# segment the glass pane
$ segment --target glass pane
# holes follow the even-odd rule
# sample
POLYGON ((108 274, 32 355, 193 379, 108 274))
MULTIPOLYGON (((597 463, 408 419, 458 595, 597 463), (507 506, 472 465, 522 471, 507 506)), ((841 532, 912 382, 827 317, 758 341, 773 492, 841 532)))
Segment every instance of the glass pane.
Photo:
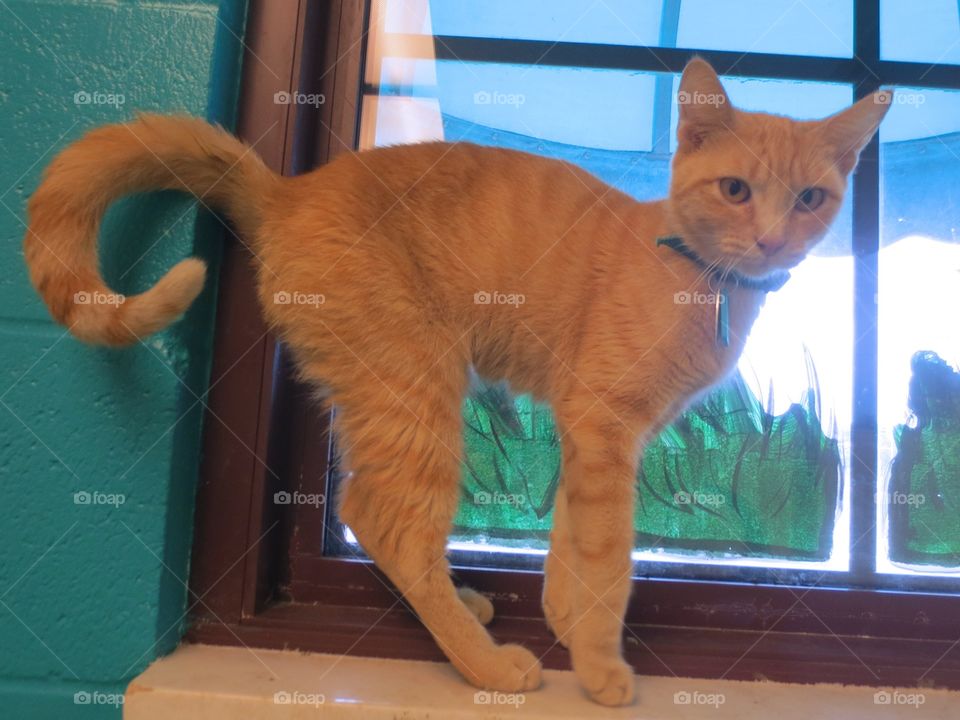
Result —
POLYGON ((630 45, 694 48, 823 56, 852 57, 853 0, 729 0, 604 0, 598 3, 579 0, 553 0, 549 3, 532 0, 486 0, 482 3, 466 0, 383 0, 386 32, 630 45))
POLYGON ((960 64, 960 3, 954 0, 881 0, 881 55, 884 59, 893 60, 925 62, 936 64, 960 64))
POLYGON ((601 2, 584 2, 580 0, 553 0, 549 4, 532 0, 485 0, 481 3, 471 0, 386 0, 386 32, 430 34, 440 35, 622 44, 657 45, 664 3, 660 0, 605 0, 601 2))
MULTIPOLYGON (((647 448, 637 480, 637 557, 645 559, 843 569, 847 562, 848 518, 838 511, 845 491, 852 390, 852 269, 849 206, 833 230, 784 289, 770 297, 749 341, 737 376, 670 427, 647 448)), ((512 148, 574 162, 640 200, 665 196, 676 120, 676 76, 662 74, 383 57, 371 74, 380 93, 365 97, 361 122, 362 147, 426 140, 466 141, 512 148)), ((504 384, 475 381, 464 407, 466 451, 463 494, 453 547, 542 553, 552 521, 553 496, 560 478, 560 449, 551 411, 525 397, 513 398, 504 384)), ((852 98, 850 86, 747 79, 725 79, 734 102, 748 109, 788 112, 802 104, 804 117, 821 117, 848 105, 852 98)))
POLYGON ((752 0, 680 0, 680 24, 676 47, 817 56, 853 57, 853 2, 848 0, 752 0))
POLYGON ((883 188, 882 245, 879 260, 879 433, 880 519, 879 567, 885 572, 960 570, 960 418, 960 328, 955 317, 960 304, 960 239, 956 225, 960 205, 960 92, 903 89, 883 128, 881 150, 883 188))

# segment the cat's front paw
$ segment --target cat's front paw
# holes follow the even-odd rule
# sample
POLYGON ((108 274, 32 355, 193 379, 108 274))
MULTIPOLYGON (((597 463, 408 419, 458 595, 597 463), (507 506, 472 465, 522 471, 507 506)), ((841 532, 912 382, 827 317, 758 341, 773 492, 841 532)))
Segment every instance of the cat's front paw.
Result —
POLYGON ((464 673, 471 683, 486 690, 492 690, 508 693, 514 693, 533 690, 539 687, 541 683, 542 666, 538 659, 527 648, 514 644, 506 644, 495 648, 482 667, 471 667, 469 673, 464 673))
POLYGON ((617 654, 607 654, 588 646, 579 647, 575 645, 572 649, 573 668, 581 684, 594 701, 605 706, 623 706, 632 704, 635 699, 635 676, 632 668, 617 654))

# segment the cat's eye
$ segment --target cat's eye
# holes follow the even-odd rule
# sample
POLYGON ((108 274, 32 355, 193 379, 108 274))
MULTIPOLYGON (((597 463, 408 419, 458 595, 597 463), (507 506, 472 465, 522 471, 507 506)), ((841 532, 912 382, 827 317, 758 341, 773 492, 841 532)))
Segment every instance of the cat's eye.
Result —
POLYGON ((796 208, 803 212, 811 212, 820 207, 826 198, 825 190, 815 187, 804 189, 797 197, 796 208))
POLYGON ((736 204, 740 204, 749 200, 751 196, 751 191, 749 185, 744 181, 738 178, 724 178, 720 180, 720 188, 723 195, 728 201, 736 204))

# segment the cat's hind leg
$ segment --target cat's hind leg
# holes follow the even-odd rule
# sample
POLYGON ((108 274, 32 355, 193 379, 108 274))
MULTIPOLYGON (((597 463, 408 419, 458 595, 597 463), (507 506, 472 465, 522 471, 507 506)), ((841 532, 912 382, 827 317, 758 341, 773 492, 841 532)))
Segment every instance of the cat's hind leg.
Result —
POLYGON ((482 625, 487 625, 492 621, 494 614, 494 608, 492 603, 488 598, 469 587, 458 587, 457 593, 460 599, 475 616, 482 625))
POLYGON ((396 376, 398 369, 395 365, 392 372, 383 372, 384 382, 365 383, 345 401, 338 401, 337 439, 346 450, 346 463, 351 472, 340 499, 340 518, 351 528, 366 552, 395 584, 452 663, 473 686, 506 692, 528 691, 540 685, 541 665, 532 653, 518 645, 496 645, 480 622, 492 616, 492 608, 483 597, 456 589, 450 577, 446 553, 446 543, 460 494, 461 448, 461 400, 466 378, 450 368, 436 367, 409 392, 386 390, 386 384, 413 387, 396 376))

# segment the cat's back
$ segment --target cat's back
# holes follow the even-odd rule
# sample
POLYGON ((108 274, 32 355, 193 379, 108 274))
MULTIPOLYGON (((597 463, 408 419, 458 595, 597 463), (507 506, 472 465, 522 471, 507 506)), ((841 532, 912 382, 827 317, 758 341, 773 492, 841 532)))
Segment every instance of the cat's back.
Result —
POLYGON ((428 142, 344 154, 310 174, 290 179, 282 202, 265 231, 264 258, 275 268, 282 262, 308 273, 311 268, 335 268, 338 278, 377 278, 376 288, 392 286, 420 294, 427 285, 440 304, 454 303, 455 298, 471 300, 476 290, 488 288, 522 291, 532 298, 541 295, 562 312, 564 303, 556 292, 557 283, 579 287, 593 274, 625 226, 610 215, 620 194, 584 170, 566 162, 509 149, 465 143, 428 142))
POLYGON ((413 144, 389 146, 341 155, 318 172, 317 180, 333 179, 369 189, 378 188, 388 195, 408 194, 417 197, 438 193, 451 196, 471 192, 489 193, 522 191, 524 197, 538 188, 548 189, 555 194, 564 190, 602 192, 606 186, 588 172, 568 162, 511 149, 464 142, 433 141, 413 144))

